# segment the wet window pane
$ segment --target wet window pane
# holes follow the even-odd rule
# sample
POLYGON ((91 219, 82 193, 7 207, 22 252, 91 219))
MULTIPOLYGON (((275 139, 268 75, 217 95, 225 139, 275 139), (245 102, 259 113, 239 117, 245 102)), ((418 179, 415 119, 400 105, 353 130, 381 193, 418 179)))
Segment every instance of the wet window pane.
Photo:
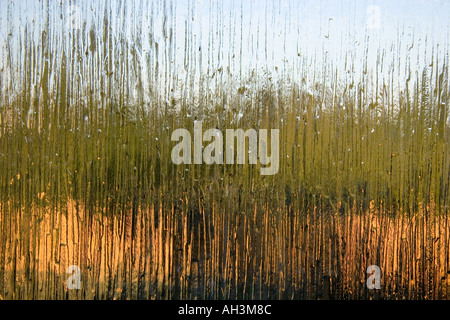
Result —
POLYGON ((450 200, 450 123, 448 70, 450 3, 446 1, 305 1, 289 0, 87 1, 0 1, 0 299, 254 299, 447 299, 449 262, 448 219, 450 200))

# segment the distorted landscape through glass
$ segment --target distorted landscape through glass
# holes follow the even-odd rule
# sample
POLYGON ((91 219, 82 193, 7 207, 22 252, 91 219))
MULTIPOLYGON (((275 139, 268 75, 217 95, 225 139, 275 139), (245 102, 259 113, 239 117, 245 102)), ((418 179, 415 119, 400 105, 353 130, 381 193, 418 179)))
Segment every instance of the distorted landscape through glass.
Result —
POLYGON ((450 294, 450 121, 448 76, 450 1, 307 1, 285 0, 24 1, 0 0, 0 299, 448 299, 450 294), (380 283, 367 284, 368 272, 381 273, 380 283), (75 270, 80 280, 68 285, 67 279, 75 270))

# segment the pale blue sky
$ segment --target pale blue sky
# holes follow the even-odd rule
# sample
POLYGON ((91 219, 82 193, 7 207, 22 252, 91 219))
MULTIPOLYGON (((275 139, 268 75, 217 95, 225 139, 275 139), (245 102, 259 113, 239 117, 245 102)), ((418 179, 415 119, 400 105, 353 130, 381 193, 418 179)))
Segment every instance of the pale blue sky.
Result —
MULTIPOLYGON (((170 1, 126 1, 127 7, 124 14, 121 1, 110 1, 112 33, 122 33, 131 41, 138 33, 142 33, 138 52, 143 58, 154 49, 154 41, 159 44, 159 57, 162 72, 166 63, 170 73, 176 73, 179 79, 184 79, 184 75, 208 70, 210 74, 220 68, 228 68, 236 81, 242 80, 240 76, 256 69, 259 73, 268 72, 275 79, 286 77, 297 78, 306 67, 331 65, 343 73, 353 63, 356 78, 367 61, 368 69, 388 72, 394 58, 397 71, 407 65, 413 70, 419 70, 427 64, 433 47, 448 53, 449 42, 450 1, 427 0, 365 1, 344 0, 310 1, 286 0, 227 0, 219 1, 197 0, 170 1), (175 45, 170 48, 163 32, 164 22, 167 30, 174 28, 175 45), (377 52, 385 51, 383 63, 377 62, 377 52), (164 9, 167 14, 172 9, 173 19, 164 20, 164 9), (191 49, 186 51, 186 42, 191 49), (189 64, 184 63, 190 57, 189 64)), ((7 72, 6 50, 11 49, 13 68, 17 66, 20 56, 19 48, 25 26, 33 32, 37 40, 43 28, 46 10, 42 2, 36 0, 18 1, 0 0, 0 68, 7 72)), ((105 2, 91 0, 75 0, 69 3, 79 6, 82 19, 89 26, 102 24, 105 2)), ((69 2, 50 0, 49 18, 53 21, 53 34, 67 35, 68 31, 62 31, 69 2)), ((142 65, 144 81, 152 66, 142 65)))

